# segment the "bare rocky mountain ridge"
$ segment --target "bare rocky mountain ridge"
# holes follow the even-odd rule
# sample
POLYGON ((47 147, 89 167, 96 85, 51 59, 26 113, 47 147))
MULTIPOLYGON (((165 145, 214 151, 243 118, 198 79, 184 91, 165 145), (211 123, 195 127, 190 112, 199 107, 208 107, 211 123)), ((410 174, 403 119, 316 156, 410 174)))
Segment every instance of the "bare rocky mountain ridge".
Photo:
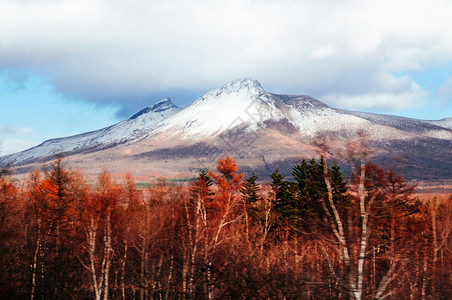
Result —
POLYGON ((103 129, 69 137, 49 140, 33 148, 0 158, 0 166, 13 166, 17 173, 27 172, 34 165, 53 158, 56 153, 66 153, 70 166, 82 169, 88 176, 97 174, 102 168, 114 173, 132 172, 137 176, 165 176, 175 178, 186 178, 196 175, 200 168, 213 168, 218 158, 224 155, 229 155, 238 161, 239 166, 247 172, 255 171, 262 177, 266 177, 277 167, 288 176, 292 166, 304 158, 318 157, 320 149, 315 145, 320 136, 326 138, 330 159, 345 163, 345 147, 357 138, 357 132, 364 132, 367 137, 371 159, 387 167, 394 167, 407 178, 421 180, 450 180, 452 176, 452 118, 437 120, 420 120, 394 116, 342 110, 331 107, 309 96, 297 95, 279 95, 266 92, 256 80, 242 79, 227 84, 204 95, 186 108, 178 108, 169 99, 165 99, 137 113, 129 119, 103 129))

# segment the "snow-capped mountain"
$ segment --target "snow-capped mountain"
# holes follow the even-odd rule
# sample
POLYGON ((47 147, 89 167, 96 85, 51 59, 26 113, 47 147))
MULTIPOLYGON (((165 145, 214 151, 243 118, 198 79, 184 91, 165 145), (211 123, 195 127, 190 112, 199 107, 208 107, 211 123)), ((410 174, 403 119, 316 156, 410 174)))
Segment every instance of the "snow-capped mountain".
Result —
POLYGON ((163 121, 161 126, 156 132, 172 131, 192 140, 200 140, 204 138, 217 136, 238 126, 243 127, 248 131, 255 131, 265 128, 268 121, 277 122, 284 121, 297 128, 300 134, 313 137, 322 132, 329 131, 349 131, 354 132, 364 128, 374 138, 382 139, 395 138, 408 138, 412 137, 410 133, 423 134, 427 136, 433 131, 447 139, 452 139, 452 134, 444 121, 426 121, 394 116, 347 111, 333 108, 309 96, 276 95, 266 92, 257 81, 248 78, 234 81, 207 93, 184 110, 163 121))
POLYGON ((63 153, 72 154, 91 151, 96 151, 117 145, 138 140, 144 137, 164 120, 182 110, 177 107, 168 98, 160 101, 151 106, 144 109, 134 115, 129 119, 108 127, 98 130, 64 138, 59 138, 48 140, 37 146, 27 150, 0 158, 0 163, 4 165, 19 165, 51 157, 58 153, 63 153))
MULTIPOLYGON (((428 121, 385 115, 349 111, 333 108, 309 96, 297 95, 279 95, 266 92, 257 81, 250 79, 239 79, 209 92, 184 109, 176 107, 169 99, 165 99, 137 113, 127 120, 103 129, 70 137, 46 141, 40 145, 25 151, 0 158, 0 165, 21 166, 48 158, 59 152, 66 152, 74 164, 83 169, 96 168, 106 168, 116 172, 133 170, 145 174, 150 167, 158 174, 165 170, 173 170, 175 174, 196 172, 200 167, 213 165, 219 156, 226 154, 233 155, 246 168, 269 173, 277 166, 290 165, 303 157, 310 158, 318 154, 318 148, 311 142, 319 136, 326 136, 340 144, 344 144, 359 131, 364 131, 377 152, 374 157, 391 165, 390 156, 399 161, 403 160, 407 169, 422 170, 431 166, 439 177, 449 176, 446 171, 452 169, 452 130, 450 124, 451 118, 435 121, 428 121)), ((338 146, 331 142, 331 148, 338 146)))
POLYGON ((240 125, 244 125, 248 127, 252 130, 256 130, 268 119, 279 120, 286 116, 276 107, 275 99, 269 94, 264 91, 259 82, 249 79, 240 79, 232 82, 205 94, 191 105, 178 114, 165 120, 164 124, 158 131, 170 130, 184 135, 185 137, 197 140, 207 137, 217 136, 226 131, 240 125))

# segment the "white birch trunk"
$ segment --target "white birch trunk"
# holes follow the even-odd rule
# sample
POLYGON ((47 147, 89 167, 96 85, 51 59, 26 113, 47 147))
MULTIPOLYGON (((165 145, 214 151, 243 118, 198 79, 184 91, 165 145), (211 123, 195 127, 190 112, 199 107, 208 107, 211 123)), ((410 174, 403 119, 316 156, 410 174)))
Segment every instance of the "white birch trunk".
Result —
POLYGON ((147 242, 147 240, 145 236, 142 237, 141 254, 141 259, 140 278, 140 300, 144 300, 145 296, 145 266, 147 263, 146 256, 147 252, 146 248, 147 242))
POLYGON ((42 219, 38 218, 38 235, 36 243, 36 246, 33 257, 32 272, 32 279, 31 300, 33 300, 35 295, 36 284, 36 280, 37 264, 38 256, 41 246, 41 220, 42 219))
POLYGON ((124 253, 121 264, 121 295, 123 300, 127 299, 126 298, 125 293, 125 279, 126 263, 128 251, 128 240, 129 239, 125 238, 124 243, 124 253))
POLYGON ((93 216, 91 216, 86 231, 86 235, 88 246, 88 251, 90 263, 90 271, 92 275, 93 287, 96 300, 100 300, 102 291, 102 283, 98 280, 97 276, 96 267, 96 256, 95 252, 96 246, 96 240, 97 230, 98 224, 96 219, 95 221, 93 216))
POLYGON ((348 289, 356 296, 356 284, 351 271, 352 265, 348 247, 347 242, 345 238, 344 228, 340 216, 333 199, 333 195, 331 183, 331 179, 328 173, 328 169, 325 157, 323 155, 321 158, 323 166, 323 170, 325 183, 327 188, 328 196, 328 202, 333 212, 333 217, 331 214, 324 200, 321 199, 321 203, 327 216, 330 221, 330 225, 334 234, 338 240, 341 247, 344 261, 348 274, 348 289))
POLYGON ((202 206, 200 201, 198 201, 197 206, 195 217, 195 226, 193 234, 190 234, 191 250, 191 258, 189 276, 189 298, 191 299, 193 298, 194 290, 194 282, 195 266, 198 246, 199 238, 199 232, 200 224, 201 212, 202 206))
POLYGON ((105 255, 104 257, 105 267, 102 271, 104 272, 103 279, 104 277, 104 289, 103 300, 107 300, 109 296, 109 276, 111 261, 111 255, 112 251, 111 242, 111 213, 112 212, 108 211, 106 222, 106 227, 104 239, 105 241, 104 247, 105 255))

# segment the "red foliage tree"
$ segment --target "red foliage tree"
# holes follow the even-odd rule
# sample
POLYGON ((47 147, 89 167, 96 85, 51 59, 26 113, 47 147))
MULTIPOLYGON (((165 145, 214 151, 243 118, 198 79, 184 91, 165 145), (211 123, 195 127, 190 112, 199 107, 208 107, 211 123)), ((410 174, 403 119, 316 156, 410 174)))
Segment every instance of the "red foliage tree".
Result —
POLYGON ((241 187, 242 187, 243 173, 237 175, 238 168, 236 163, 233 159, 228 156, 219 159, 216 169, 219 174, 216 174, 209 170, 209 175, 216 183, 218 188, 218 192, 215 197, 212 206, 219 208, 223 212, 230 208, 231 204, 235 203, 239 194, 241 187))

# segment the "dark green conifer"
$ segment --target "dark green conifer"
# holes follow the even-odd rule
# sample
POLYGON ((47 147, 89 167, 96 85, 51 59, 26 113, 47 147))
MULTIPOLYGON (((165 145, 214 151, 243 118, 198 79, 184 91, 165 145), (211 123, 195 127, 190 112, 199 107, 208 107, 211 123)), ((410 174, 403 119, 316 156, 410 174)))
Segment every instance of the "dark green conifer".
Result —
POLYGON ((211 200, 211 196, 215 194, 211 191, 211 187, 213 184, 213 182, 206 170, 202 169, 199 174, 197 179, 193 184, 191 188, 191 193, 193 198, 197 198, 200 197, 203 199, 207 200, 211 200))
POLYGON ((253 171, 253 175, 245 179, 243 183, 242 188, 240 191, 241 192, 243 201, 248 205, 249 204, 255 203, 261 199, 260 195, 258 194, 260 189, 259 185, 256 182, 258 178, 258 177, 253 171))
MULTIPOLYGON (((327 199, 327 189, 323 172, 323 164, 321 160, 317 161, 312 159, 308 162, 303 160, 301 164, 294 166, 292 174, 297 182, 299 207, 300 206, 305 215, 302 217, 308 220, 312 217, 319 216, 323 216, 324 212, 319 199, 327 199)), ((340 169, 340 167, 335 163, 330 169, 328 166, 328 174, 331 179, 333 198, 339 207, 345 207, 348 203, 348 197, 344 195, 347 190, 347 183, 345 180, 345 176, 340 169)))
POLYGON ((271 174, 272 182, 271 186, 274 194, 274 207, 275 211, 279 214, 280 219, 285 223, 296 223, 298 218, 298 210, 296 198, 296 186, 293 182, 284 180, 284 176, 281 175, 278 168, 271 174))

